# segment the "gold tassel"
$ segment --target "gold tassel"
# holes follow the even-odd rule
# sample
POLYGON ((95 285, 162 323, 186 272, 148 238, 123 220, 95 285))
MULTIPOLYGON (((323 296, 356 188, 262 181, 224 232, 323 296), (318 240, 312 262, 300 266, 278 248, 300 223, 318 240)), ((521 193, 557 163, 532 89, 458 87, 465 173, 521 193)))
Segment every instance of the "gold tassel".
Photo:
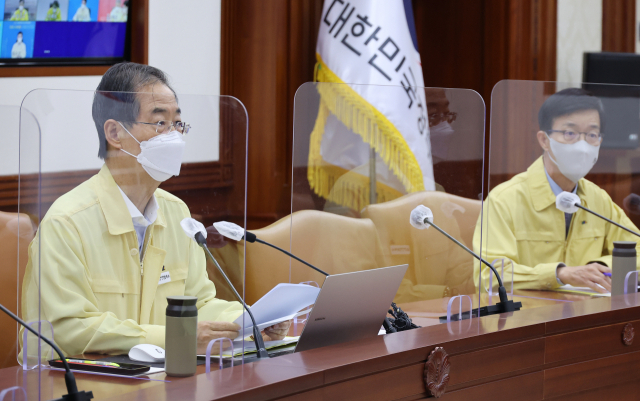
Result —
MULTIPOLYGON (((317 53, 317 62, 314 74, 316 81, 333 83, 330 85, 317 84, 316 86, 321 98, 318 114, 311 134, 307 174, 310 185, 316 194, 336 203, 359 211, 369 203, 369 177, 332 165, 323 161, 321 154, 321 145, 327 118, 333 113, 348 129, 361 136, 364 142, 373 147, 393 173, 398 177, 408 192, 424 191, 423 175, 417 160, 399 131, 387 118, 364 99, 348 85, 341 81, 324 63, 317 53)), ((377 181, 376 193, 379 202, 385 202, 403 196, 401 192, 377 181)))

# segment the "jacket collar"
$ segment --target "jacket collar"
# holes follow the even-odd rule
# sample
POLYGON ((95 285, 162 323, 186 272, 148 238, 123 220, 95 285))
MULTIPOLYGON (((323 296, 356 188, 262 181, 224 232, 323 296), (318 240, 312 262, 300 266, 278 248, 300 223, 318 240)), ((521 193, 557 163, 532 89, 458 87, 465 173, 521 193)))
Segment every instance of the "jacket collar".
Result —
MULTIPOLYGON (((555 204, 556 200, 556 196, 554 195, 546 175, 544 165, 543 158, 541 155, 527 170, 527 182, 532 203, 536 211, 539 212, 548 207, 555 204)), ((586 204, 584 189, 584 179, 580 179, 578 183, 577 195, 580 197, 584 204, 586 204)))
MULTIPOLYGON (((104 164, 99 172, 96 176, 96 183, 95 188, 99 202, 104 214, 110 234, 115 235, 121 235, 128 232, 134 231, 131 215, 128 210, 127 206, 118 186, 112 176, 106 164, 104 164)), ((156 222, 152 225, 158 225, 166 227, 166 220, 162 208, 159 203, 156 222)))

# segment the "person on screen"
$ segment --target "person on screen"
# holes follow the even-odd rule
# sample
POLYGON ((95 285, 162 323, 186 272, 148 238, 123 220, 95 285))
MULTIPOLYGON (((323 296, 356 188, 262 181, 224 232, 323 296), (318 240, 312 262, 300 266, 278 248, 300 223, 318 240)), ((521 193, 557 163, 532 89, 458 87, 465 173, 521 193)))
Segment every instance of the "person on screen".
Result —
POLYGON ((19 2, 19 6, 18 7, 13 14, 10 19, 10 21, 29 21, 29 14, 28 10, 24 7, 24 0, 20 0, 19 2))
POLYGON ((115 6, 107 17, 107 22, 126 22, 128 14, 128 7, 129 1, 122 0, 121 3, 116 2, 115 6))
POLYGON ((56 0, 51 3, 48 11, 45 17, 45 21, 62 21, 59 2, 56 0))
POLYGON ((27 51, 25 43, 23 41, 23 34, 21 31, 17 33, 16 41, 13 45, 11 53, 11 58, 17 59, 18 58, 26 58, 27 51))
MULTIPOLYGON (((596 163, 603 138, 605 116, 602 102, 588 91, 576 88, 568 88, 551 95, 541 107, 538 114, 539 130, 536 135, 543 154, 526 171, 499 185, 490 192, 477 223, 474 235, 474 249, 490 262, 502 258, 513 263, 514 288, 549 290, 567 284, 577 287, 588 287, 600 293, 611 291, 611 279, 603 274, 611 272, 613 241, 637 241, 634 236, 580 209, 575 214, 566 214, 556 208, 556 196, 563 191, 576 193, 586 207, 633 230, 639 231, 620 207, 614 203, 607 192, 584 178, 596 163), (480 245, 482 232, 482 250, 480 245)), ((483 282, 487 282, 489 272, 483 268, 483 282)), ((474 279, 478 285, 478 265, 474 279)), ((505 272, 509 271, 509 266, 505 265, 505 272)))
MULTIPOLYGON (((127 354, 132 347, 142 343, 165 347, 165 314, 168 296, 192 295, 198 298, 198 353, 203 355, 210 340, 223 337, 234 338, 239 334, 239 326, 231 322, 241 315, 243 308, 240 303, 216 299, 216 287, 207 276, 205 255, 202 249, 182 231, 180 221, 191 216, 188 207, 182 200, 158 187, 162 182, 179 173, 185 144, 183 137, 189 130, 190 125, 182 120, 177 97, 163 72, 151 66, 121 62, 110 68, 102 78, 93 97, 92 114, 99 140, 98 156, 106 161, 97 174, 56 200, 45 215, 29 248, 29 258, 23 282, 23 317, 27 320, 46 319, 53 325, 55 341, 67 356, 90 353, 127 354)), ((284 322, 265 329, 263 336, 267 340, 283 339, 291 322, 284 322)), ((69 142, 60 157, 68 158, 83 150, 69 142)))
POLYGON ((87 6, 87 2, 86 0, 82 0, 80 7, 77 10, 72 19, 72 21, 77 22, 90 22, 91 20, 91 11, 87 6))

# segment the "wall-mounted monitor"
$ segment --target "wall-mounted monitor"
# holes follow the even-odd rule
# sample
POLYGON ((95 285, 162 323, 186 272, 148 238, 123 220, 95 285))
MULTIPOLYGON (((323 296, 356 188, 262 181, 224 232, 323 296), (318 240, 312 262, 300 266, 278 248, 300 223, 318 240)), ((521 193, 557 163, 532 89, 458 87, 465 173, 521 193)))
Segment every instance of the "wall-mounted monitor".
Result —
POLYGON ((10 66, 23 65, 92 65, 111 64, 129 59, 130 0, 0 0, 0 8, 3 12, 3 17, 0 23, 0 65, 10 66))
POLYGON ((583 88, 592 92, 602 100, 605 113, 604 139, 602 143, 602 148, 622 149, 637 149, 640 145, 640 85, 640 62, 640 55, 628 53, 595 52, 593 53, 584 53, 583 64, 583 88), (593 85, 597 83, 604 84, 618 84, 621 86, 605 85, 593 85))

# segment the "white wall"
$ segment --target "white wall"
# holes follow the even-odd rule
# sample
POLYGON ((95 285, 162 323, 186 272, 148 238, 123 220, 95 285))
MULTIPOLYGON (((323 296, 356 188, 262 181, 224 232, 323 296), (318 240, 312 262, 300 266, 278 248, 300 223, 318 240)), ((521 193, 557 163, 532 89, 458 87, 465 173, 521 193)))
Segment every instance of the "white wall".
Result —
MULTIPOLYGON (((178 94, 201 95, 220 95, 221 4, 221 0, 181 0, 178 7, 175 0, 149 0, 149 64, 160 69, 169 75, 172 86, 178 94)), ((194 127, 187 137, 187 146, 185 152, 185 162, 195 162, 219 160, 218 107, 217 98, 203 98, 196 96, 180 96, 179 100, 183 111, 182 118, 194 127)))
POLYGON ((582 79, 583 52, 601 51, 602 45, 602 0, 558 0, 557 19, 557 81, 565 83, 580 83, 582 79))
POLYGON ((221 0, 180 0, 179 4, 174 0, 149 0, 149 64, 158 68, 170 75, 173 86, 178 93, 210 95, 220 93, 220 66, 221 0))
MULTIPOLYGON (((180 7, 176 7, 173 0, 149 0, 149 64, 167 72, 175 90, 179 94, 184 120, 192 123, 194 128, 187 137, 187 148, 185 152, 185 162, 217 160, 219 152, 218 146, 217 97, 191 96, 187 94, 204 95, 218 95, 220 91, 220 42, 221 0, 183 0, 180 7)), ((44 172, 96 169, 103 164, 97 157, 97 135, 91 119, 90 111, 92 94, 70 91, 65 94, 56 93, 32 92, 26 102, 30 109, 39 118, 42 131, 42 168, 44 172)), ((80 91, 94 91, 100 80, 101 76, 78 76, 74 77, 50 77, 0 78, 0 114, 7 129, 0 131, 0 137, 5 136, 0 152, 0 175, 13 175, 18 173, 18 143, 19 107, 27 94, 35 89, 60 89, 80 91)), ((24 153, 25 145, 31 144, 35 145, 36 139, 32 132, 23 132, 23 172, 37 171, 37 156, 24 153), (31 161, 25 165, 25 158, 31 161)), ((32 131, 35 124, 26 124, 32 131)))

